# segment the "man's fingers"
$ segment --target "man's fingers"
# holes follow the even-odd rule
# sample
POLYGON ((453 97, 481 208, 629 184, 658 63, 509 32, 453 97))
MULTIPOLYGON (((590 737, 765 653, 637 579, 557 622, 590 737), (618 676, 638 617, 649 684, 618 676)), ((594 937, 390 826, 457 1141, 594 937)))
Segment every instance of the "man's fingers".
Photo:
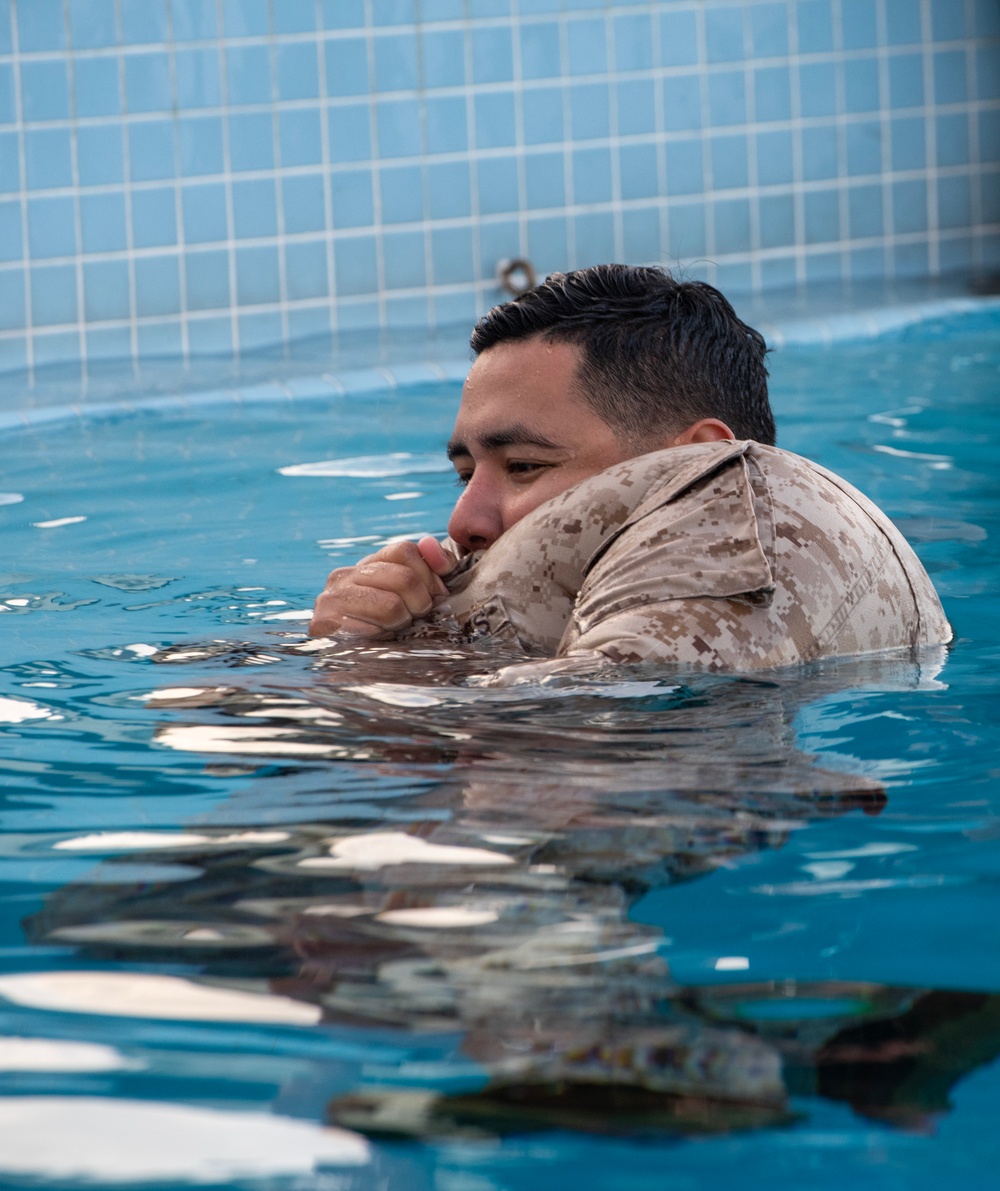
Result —
POLYGON ((440 580, 425 566, 419 571, 402 564, 380 561, 359 564, 355 569, 354 582, 358 587, 375 589, 398 596, 411 616, 424 616, 433 608, 435 596, 439 594, 440 580))

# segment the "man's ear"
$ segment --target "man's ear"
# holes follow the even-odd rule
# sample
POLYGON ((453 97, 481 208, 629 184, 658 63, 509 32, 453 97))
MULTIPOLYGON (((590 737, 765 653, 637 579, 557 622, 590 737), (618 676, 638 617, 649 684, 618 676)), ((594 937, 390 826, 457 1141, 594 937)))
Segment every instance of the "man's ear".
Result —
POLYGON ((720 420, 713 418, 706 418, 698 421, 687 428, 672 439, 670 445, 675 446, 730 440, 735 440, 736 436, 730 428, 720 420))

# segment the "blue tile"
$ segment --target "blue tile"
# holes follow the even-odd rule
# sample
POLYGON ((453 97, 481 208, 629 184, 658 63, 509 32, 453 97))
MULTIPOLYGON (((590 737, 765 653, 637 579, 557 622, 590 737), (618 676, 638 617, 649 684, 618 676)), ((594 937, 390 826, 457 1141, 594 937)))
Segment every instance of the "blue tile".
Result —
POLYGON ((229 255, 227 250, 215 250, 188 252, 185 256, 185 284, 187 309, 200 310, 225 308, 230 305, 229 255))
MULTIPOLYGON (((343 228, 371 226, 374 222, 373 182, 371 169, 341 171, 333 174, 331 180, 333 219, 333 227, 338 230, 343 228)), ((315 213, 317 196, 310 196, 310 210, 315 213)))
POLYGON ((273 141, 274 135, 271 111, 247 113, 234 113, 229 115, 229 144, 231 169, 236 172, 271 169, 274 165, 273 141))
POLYGON ((375 239, 372 235, 342 240, 335 242, 335 268, 336 290, 338 297, 352 296, 362 294, 377 293, 378 287, 375 239))
POLYGON ((282 167, 294 167, 322 163, 323 142, 320 112, 318 108, 300 108, 288 110, 278 109, 278 132, 282 167))
POLYGON ((0 0, 0 54, 8 54, 12 52, 13 42, 11 23, 11 17, 10 0, 0 0))
POLYGON ((0 132, 0 193, 20 190, 21 185, 20 166, 16 132, 0 132))
POLYGON ((242 306, 275 303, 280 300, 280 272, 277 246, 248 247, 236 249, 236 302, 242 306))
POLYGON ((30 269, 32 322, 36 325, 57 325, 77 322, 77 302, 76 269, 71 263, 66 265, 38 266, 30 269))
POLYGON ((843 275, 843 262, 839 252, 810 253, 805 260, 805 281, 807 286, 827 283, 841 279, 843 275))
POLYGON ((923 232, 927 230, 927 188, 924 180, 899 181, 892 185, 893 227, 896 234, 923 232))
MULTIPOLYGON (((472 214, 469 166, 468 161, 454 161, 427 165, 427 180, 430 219, 439 219, 468 217, 472 214)), ((493 159, 480 162, 480 195, 483 188, 483 167, 493 166, 490 183, 502 195, 510 185, 507 180, 513 177, 516 194, 516 168, 512 159, 493 159)))
MULTIPOLYGON (((421 290, 416 293, 389 293, 384 304, 385 314, 385 325, 390 331, 396 328, 426 328, 429 324, 429 312, 430 304, 427 291, 421 290)), ((435 293, 435 308, 448 313, 455 298, 455 294, 441 295, 435 293)), ((473 303, 466 301, 463 305, 465 312, 463 324, 467 326, 474 314, 475 307, 473 303)), ((399 375, 399 365, 393 368, 394 374, 399 375)))
POLYGON ((80 198, 80 212, 83 252, 88 254, 105 253, 125 250, 128 246, 127 231, 127 217, 124 193, 82 194, 80 198))
POLYGON ((473 276, 472 230, 463 228, 451 228, 447 229, 431 229, 431 251, 434 285, 455 284, 471 280, 473 276))
POLYGON ((462 31, 444 30, 422 30, 421 50, 424 85, 429 88, 460 86, 465 84, 465 41, 462 31))
POLYGON ((762 196, 759 201, 759 231, 761 248, 770 249, 794 244, 795 238, 794 200, 790 194, 762 196))
POLYGON ((505 82, 513 79, 513 47, 510 27, 473 27, 471 34, 472 64, 473 81, 477 84, 483 84, 505 82))
POLYGON ((893 169, 899 171, 923 169, 926 164, 926 126, 923 117, 911 117, 894 119, 891 125, 891 160, 893 169))
POLYGON ((233 105, 269 103, 272 97, 270 55, 267 45, 246 45, 229 45, 226 50, 226 62, 228 102, 233 105))
POLYGON ((613 193, 611 151, 602 147, 578 150, 572 156, 573 193, 574 203, 579 204, 606 203, 611 201, 613 193))
POLYGON ((887 43, 891 45, 920 44, 922 40, 920 4, 914 4, 912 0, 885 0, 887 43))
POLYGON ((893 246, 894 272, 896 276, 907 277, 926 277, 929 271, 928 246, 925 242, 906 244, 897 244, 893 246))
POLYGON ((892 56, 888 60, 890 100, 891 104, 894 108, 923 105, 924 100, 922 56, 918 54, 892 56))
MULTIPOLYGON (((420 13, 420 22, 463 20, 465 15, 464 0, 421 0, 420 13)), ((336 3, 336 0, 327 0, 331 3, 336 3)))
POLYGON ((469 8, 469 14, 472 19, 505 17, 511 15, 512 0, 468 0, 469 8))
MULTIPOLYGON (((227 36, 232 37, 257 36, 266 36, 270 33, 269 0, 224 0, 224 29, 227 36)), ((332 0, 332 2, 344 4, 348 0, 332 0)))
POLYGON ((372 158, 372 143, 368 103, 344 105, 329 109, 328 122, 329 147, 330 159, 334 164, 366 160, 372 158))
POLYGON ((522 25, 519 32, 521 53, 521 63, 522 77, 526 79, 538 79, 559 77, 562 71, 559 26, 555 23, 543 23, 522 25))
POLYGON ((758 122, 786 121, 791 118, 791 90, 790 73, 787 66, 761 67, 754 72, 754 89, 755 117, 758 122))
POLYGON ((836 115, 836 81, 834 64, 828 63, 807 63, 800 66, 799 78, 800 112, 806 118, 836 115))
POLYGON ((724 136, 710 139, 710 153, 713 188, 717 190, 746 188, 749 184, 747 142, 745 136, 724 136))
POLYGON ((663 9, 660 13, 660 39, 661 63, 665 66, 685 65, 698 63, 698 42, 695 12, 663 9))
POLYGON ((376 89, 380 92, 407 91, 415 90, 419 84, 416 33, 382 35, 374 39, 374 54, 376 89))
POLYGON ((244 353, 273 349, 281 342, 283 335, 281 312, 261 312, 241 313, 238 318, 238 332, 240 351, 244 353))
POLYGON ((24 133, 24 146, 26 161, 26 182, 28 189, 42 189, 71 186, 73 179, 70 129, 64 128, 48 129, 27 129, 24 133))
POLYGON ((216 7, 214 3, 205 3, 205 0, 171 0, 172 28, 174 41, 187 41, 215 39, 219 32, 216 16, 216 7))
POLYGON ((65 50, 66 46, 66 30, 62 0, 31 0, 27 3, 22 0, 15 6, 19 51, 25 53, 65 50))
POLYGON ((408 24, 413 24, 416 20, 416 9, 414 0, 372 0, 372 16, 373 24, 377 26, 386 26, 408 24))
POLYGON ((790 184, 793 180, 793 146, 790 132, 782 130, 759 133, 756 138, 757 178, 760 185, 775 185, 790 184))
POLYGON ((0 261, 20 260, 23 256, 22 238, 21 206, 18 200, 0 200, 0 261))
POLYGON ((751 6, 750 15, 752 51, 756 58, 786 57, 789 51, 788 38, 788 9, 786 4, 770 3, 758 3, 751 6))
POLYGON ((383 168, 380 172, 380 186, 382 218, 385 223, 401 223, 418 221, 424 218, 424 204, 422 171, 419 165, 383 168))
POLYGON ((518 219, 512 219, 496 222, 484 222, 479 227, 479 252, 480 274, 485 277, 492 277, 496 275, 498 263, 503 260, 515 259, 521 256, 520 243, 520 227, 518 219))
POLYGON ((83 266, 83 310, 88 323, 107 323, 112 319, 129 317, 129 264, 125 261, 84 261, 83 266))
POLYGON ((603 213, 594 212, 577 215, 573 220, 577 267, 586 267, 614 260, 616 255, 614 228, 614 218, 611 212, 603 213))
POLYGON ((880 184, 851 187, 848 192, 848 206, 849 234, 852 239, 878 238, 884 235, 882 188, 880 184))
POLYGON ((352 38, 327 42, 325 52, 326 91, 329 95, 337 97, 367 94, 369 86, 369 76, 367 46, 364 38, 352 38))
POLYGON ((938 252, 940 272, 944 275, 961 272, 967 274, 971 271, 973 262, 971 238, 967 235, 945 239, 940 239, 938 252))
POLYGON ((175 174, 174 145, 174 127, 172 121, 165 119, 133 123, 128 126, 129 136, 130 172, 133 181, 148 181, 172 178, 175 174))
POLYGON ((877 121, 866 121, 847 125, 846 130, 846 140, 848 175, 881 174, 882 160, 881 128, 877 121))
MULTIPOLYGON (((323 230, 327 227, 324 181, 321 174, 286 175, 282 180, 282 196, 285 227, 287 233, 292 235, 323 230)), ((331 184, 335 190, 340 174, 333 174, 331 184)))
POLYGON ((384 282, 387 289, 407 289, 421 287, 426 284, 425 245, 424 231, 387 232, 384 237, 384 282))
POLYGON ((173 187, 134 191, 132 197, 132 221, 134 246, 139 249, 174 245, 177 240, 176 199, 173 187))
POLYGON ((824 243, 840 240, 840 219, 839 196, 836 190, 805 192, 803 197, 804 213, 804 234, 807 243, 824 243))
POLYGON ((234 351, 232 320, 227 316, 192 318, 188 324, 188 342, 190 355, 196 357, 213 356, 230 357, 234 351))
POLYGON ((666 147, 666 180, 668 195, 681 195, 701 193, 704 187, 702 141, 685 141, 684 142, 668 143, 666 147))
POLYGON ((660 244, 660 214, 658 209, 650 207, 628 209, 622 214, 623 252, 625 261, 632 263, 648 263, 659 262, 662 256, 660 244))
POLYGON ((177 357, 182 354, 182 344, 180 323, 176 320, 167 322, 161 319, 151 324, 138 327, 137 332, 138 353, 140 360, 150 360, 177 357))
POLYGON ((184 177, 221 173, 224 169, 223 134, 221 116, 182 116, 178 121, 178 133, 181 171, 184 177))
POLYGON ((529 211, 564 206, 566 201, 565 190, 565 165, 562 153, 542 153, 529 155, 525 161, 526 192, 529 211))
POLYGON ((229 233, 227 215, 226 192, 224 183, 218 182, 202 184, 184 184, 182 191, 182 212, 185 240, 188 244, 225 241, 229 233))
POLYGON ((0 63, 0 124, 14 124, 17 119, 17 111, 14 84, 14 73, 11 65, 4 63, 0 63))
POLYGON ((523 123, 525 143, 529 145, 545 144, 562 141, 565 136, 562 89, 557 87, 534 89, 525 93, 525 100, 523 106, 523 123))
POLYGON ((760 269, 762 285, 765 290, 779 290, 793 287, 796 283, 796 261, 794 256, 767 259, 760 262, 760 269))
POLYGON ((261 179, 237 180, 232 183, 232 197, 234 234, 237 239, 268 237, 277 235, 277 220, 275 182, 270 178, 261 179))
POLYGON ((570 75, 582 75, 603 73, 607 72, 606 29, 604 19, 591 19, 567 21, 568 64, 570 75))
POLYGON ((20 330, 25 326, 25 298, 23 274, 22 270, 4 270, 0 275, 0 331, 20 330))
POLYGON ((633 79, 616 82, 618 134, 625 136, 629 136, 655 133, 657 109, 654 82, 650 79, 633 79))
POLYGON ((796 22, 798 37, 799 53, 815 53, 828 52, 834 50, 833 24, 830 0, 798 0, 796 7, 796 22))
POLYGON ((616 16, 613 21, 615 69, 619 72, 626 72, 652 69, 653 63, 653 29, 650 15, 643 13, 616 16))
POLYGON ((293 301, 316 299, 326 297, 329 292, 326 247, 322 240, 289 243, 285 245, 285 268, 287 299, 293 301))
POLYGON ((839 174, 838 156, 837 129, 835 125, 825 125, 803 130, 802 137, 802 164, 803 178, 807 181, 816 181, 834 178, 839 174))
POLYGON ((520 5, 520 11, 522 15, 531 15, 546 14, 561 11, 563 4, 563 0, 521 0, 520 5))
POLYGON ((995 163, 1000 157, 1000 111, 992 110, 984 110, 979 113, 978 118, 979 158, 982 162, 995 163))
POLYGON ((123 44, 133 44, 166 43, 169 37, 169 25, 166 0, 121 0, 121 15, 123 44))
POLYGON ((0 372, 17 372, 24 371, 27 367, 27 354, 26 337, 20 335, 15 337, 7 338, 0 340, 0 372))
POLYGON ((751 266, 747 263, 733 262, 722 262, 716 267, 715 284, 723 293, 731 295, 749 293, 753 288, 753 272, 751 266))
POLYGON ((981 223, 992 224, 1000 222, 1000 186, 996 174, 982 176, 979 181, 981 208, 981 223))
POLYGON ((377 100, 376 112, 379 152, 381 157, 407 157, 420 155, 421 150, 421 131, 419 103, 417 99, 387 100, 377 100))
POLYGON ((130 113, 139 113, 170 110, 174 104, 169 58, 165 51, 152 51, 141 53, 126 54, 125 59, 125 91, 127 108, 130 113))
POLYGON ((981 100, 994 100, 1000 98, 1000 54, 995 46, 978 47, 975 54, 976 66, 976 84, 977 97, 981 100))
POLYGON ((273 26, 273 31, 277 34, 297 34, 314 32, 316 28, 316 7, 315 0, 280 0, 271 6, 273 26))
POLYGON ((880 85, 878 60, 873 58, 844 59, 843 66, 844 76, 845 110, 850 113, 877 111, 880 107, 880 85))
MULTIPOLYGON (((364 0, 323 0, 323 23, 324 29, 364 29, 364 0)), ((424 0, 425 7, 428 0, 424 0)))
POLYGON ((572 133, 574 140, 602 139, 610 135, 610 89, 607 83, 575 84, 569 88, 570 116, 572 133))
POLYGON ((751 244, 750 203, 745 199, 716 200, 711 205, 715 238, 715 252, 723 254, 749 251, 751 244))
POLYGON ((980 37, 995 37, 1000 36, 1000 9, 994 0, 974 0, 974 33, 980 37))
POLYGON ((187 49, 178 49, 175 54, 175 62, 178 106, 182 109, 217 107, 221 104, 221 65, 219 51, 217 47, 199 47, 187 49))
POLYGON ((967 114, 963 113, 941 115, 936 118, 936 147, 937 165, 942 166, 955 166, 968 164, 970 160, 968 119, 967 114))
POLYGON ((535 264, 540 276, 556 270, 565 270, 568 266, 568 245, 567 238, 568 230, 565 218, 560 217, 530 217, 528 223, 528 256, 535 264))
POLYGON ((121 98, 118 63, 115 58, 76 58, 74 66, 75 115, 79 117, 91 117, 117 115, 121 112, 121 98))
POLYGON ((931 18, 932 36, 935 41, 959 40, 965 38, 967 32, 966 28, 964 4, 955 4, 955 0, 931 0, 931 18))
POLYGON ((433 155, 443 153, 464 152, 468 146, 466 107, 465 98, 460 96, 427 97, 424 104, 425 120, 425 132, 427 140, 427 152, 433 155))
POLYGON ((312 42, 280 44, 275 48, 275 67, 277 82, 278 95, 281 100, 298 100, 318 98, 320 93, 317 48, 312 42))
POLYGON ((938 178, 937 184, 938 226, 947 229, 963 228, 972 226, 972 211, 970 179, 966 176, 959 175, 938 178))
POLYGON ((118 124, 77 127, 78 174, 81 185, 85 186, 110 184, 124 181, 123 128, 118 124))
POLYGON ((27 121, 50 121, 66 119, 70 114, 69 82, 66 61, 33 61, 28 59, 21 62, 21 89, 23 118, 27 121))
POLYGON ((136 310, 139 317, 174 314, 180 309, 179 260, 174 254, 155 257, 140 257, 134 261, 136 310))
POLYGON ((966 56, 963 50, 955 50, 936 53, 933 60, 934 88, 935 101, 939 104, 957 103, 964 102, 968 97, 966 66, 966 56))
POLYGON ((707 62, 714 63, 742 61, 745 55, 744 30, 744 9, 740 7, 723 7, 705 9, 705 33, 707 62))
POLYGON ((513 145, 516 140, 515 107, 513 94, 509 92, 496 92, 492 93, 477 93, 475 97, 475 114, 476 146, 480 149, 502 148, 513 145))
POLYGON ((744 71, 720 71, 709 76, 708 85, 709 116, 711 123, 715 127, 745 123, 747 118, 745 95, 746 81, 744 71))
POLYGON ((845 49, 850 50, 878 47, 877 13, 877 6, 869 0, 841 0, 841 17, 842 41, 845 49))
POLYGON ((80 338, 79 333, 76 329, 57 333, 35 332, 32 338, 35 367, 43 367, 53 364, 69 364, 73 370, 77 372, 80 355, 80 338))
POLYGON ((619 147, 619 168, 622 199, 627 201, 658 196, 660 189, 657 148, 655 144, 630 144, 619 147))

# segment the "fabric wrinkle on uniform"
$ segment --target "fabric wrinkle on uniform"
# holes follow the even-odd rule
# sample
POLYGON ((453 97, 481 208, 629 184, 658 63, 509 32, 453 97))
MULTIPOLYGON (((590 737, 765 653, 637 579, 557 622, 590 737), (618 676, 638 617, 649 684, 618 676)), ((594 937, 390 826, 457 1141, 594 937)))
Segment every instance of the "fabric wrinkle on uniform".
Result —
POLYGON ((798 455, 753 441, 725 441, 668 448, 619 463, 552 498, 513 525, 486 551, 464 558, 448 580, 450 610, 467 634, 517 642, 528 656, 622 662, 662 661, 711 670, 757 670, 837 656, 949 642, 951 631, 929 577, 910 546, 885 514, 846 481, 798 455))

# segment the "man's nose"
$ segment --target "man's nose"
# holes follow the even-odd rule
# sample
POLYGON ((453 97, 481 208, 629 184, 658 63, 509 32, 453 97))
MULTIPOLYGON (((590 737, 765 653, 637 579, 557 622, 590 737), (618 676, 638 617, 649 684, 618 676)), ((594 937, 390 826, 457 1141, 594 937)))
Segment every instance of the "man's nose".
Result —
POLYGON ((502 515, 496 494, 485 480, 480 480, 474 475, 460 497, 452 513, 448 526, 449 537, 466 550, 472 552, 489 548, 503 532, 502 515))

